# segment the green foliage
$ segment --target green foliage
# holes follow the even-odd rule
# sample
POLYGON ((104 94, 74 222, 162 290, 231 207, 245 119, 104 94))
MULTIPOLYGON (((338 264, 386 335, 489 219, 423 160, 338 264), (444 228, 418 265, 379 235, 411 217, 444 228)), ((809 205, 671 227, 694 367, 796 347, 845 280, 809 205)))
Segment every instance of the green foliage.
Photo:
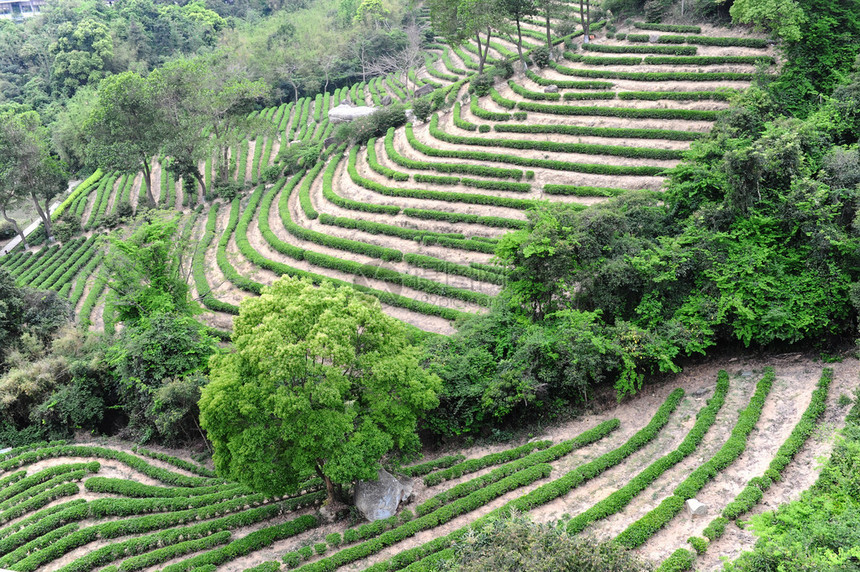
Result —
POLYGON ((525 572, 554 571, 577 572, 583 570, 599 572, 621 571, 630 572, 649 570, 649 566, 643 561, 610 542, 598 542, 590 538, 580 538, 569 535, 561 528, 552 524, 535 524, 528 517, 516 514, 505 518, 495 518, 479 529, 473 530, 454 546, 454 557, 440 561, 431 569, 441 571, 486 572, 497 570, 519 570, 525 572))
POLYGON ((630 118, 684 119, 688 120, 711 121, 717 118, 717 112, 704 110, 676 109, 649 109, 595 106, 557 105, 523 101, 518 103, 518 108, 528 111, 562 115, 605 116, 630 118))
POLYGON ((645 46, 629 46, 625 45, 621 46, 587 43, 582 46, 584 50, 607 53, 626 53, 649 54, 660 54, 680 56, 691 56, 697 54, 697 48, 694 46, 657 46, 653 45, 645 46))
POLYGON ((701 34, 701 28, 698 26, 682 25, 660 24, 656 23, 634 22, 634 27, 639 29, 648 30, 683 33, 701 34))
POLYGON ((488 96, 493 85, 493 77, 487 74, 479 74, 472 77, 469 83, 469 93, 470 93, 477 97, 488 96))
POLYGON ((185 245, 181 245, 177 238, 179 217, 164 216, 143 222, 126 240, 113 239, 108 259, 111 276, 110 287, 118 296, 119 320, 130 325, 147 321, 150 317, 165 314, 191 315, 195 307, 189 299, 188 288, 181 271, 185 245))
POLYGON ((203 374, 207 360, 214 350, 214 341, 207 333, 205 328, 190 316, 163 313, 149 316, 144 320, 128 323, 106 355, 109 364, 115 368, 122 406, 130 419, 131 428, 139 433, 143 441, 157 437, 167 442, 178 443, 199 437, 197 426, 197 404, 201 388, 207 382, 203 374))
POLYGON ((551 445, 551 441, 534 441, 518 447, 497 453, 490 454, 480 458, 461 462, 456 464, 449 468, 432 473, 424 478, 424 484, 427 486, 433 486, 443 481, 460 477, 465 474, 475 472, 489 466, 506 463, 527 455, 536 449, 538 450, 545 449, 551 445))
POLYGON ((309 281, 281 278, 258 299, 244 301, 234 325, 235 352, 212 358, 212 382, 206 387, 200 403, 201 423, 215 446, 215 464, 219 471, 262 491, 292 491, 313 471, 331 483, 349 483, 356 479, 375 479, 380 459, 390 451, 412 452, 417 444, 415 429, 417 412, 435 406, 439 380, 419 367, 417 350, 408 345, 403 327, 383 314, 378 304, 350 290, 323 284, 318 290, 309 281), (246 383, 256 388, 270 387, 271 391, 241 392, 246 383), (244 406, 236 408, 237 391, 243 393, 244 406), (322 335, 329 341, 319 346, 322 335), (302 426, 300 433, 290 429, 302 426))
POLYGON ((664 139, 682 141, 691 141, 701 138, 703 134, 695 132, 677 130, 599 127, 592 127, 575 125, 541 124, 498 124, 494 126, 495 131, 502 132, 525 133, 553 133, 566 135, 593 136, 628 139, 664 139))
POLYGON ((679 548, 668 557, 657 569, 658 572, 684 572, 693 569, 696 559, 694 554, 685 548, 679 548))
POLYGON ((673 150, 638 147, 575 143, 567 143, 551 141, 537 141, 525 139, 503 139, 496 137, 489 138, 479 137, 469 137, 449 134, 438 128, 438 116, 435 115, 430 124, 430 134, 439 140, 460 145, 475 145, 516 149, 531 149, 545 151, 586 154, 658 159, 681 159, 681 152, 673 150))
POLYGON ((550 60, 550 52, 547 46, 542 45, 538 47, 531 50, 530 54, 531 62, 539 68, 544 68, 549 64, 550 60))

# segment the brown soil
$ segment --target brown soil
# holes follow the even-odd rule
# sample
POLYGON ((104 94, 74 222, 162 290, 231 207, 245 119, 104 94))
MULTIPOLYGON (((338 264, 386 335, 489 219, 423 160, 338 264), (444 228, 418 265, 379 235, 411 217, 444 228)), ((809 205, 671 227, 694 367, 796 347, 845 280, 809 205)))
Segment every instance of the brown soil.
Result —
POLYGON ((129 201, 132 207, 136 209, 139 202, 139 197, 141 185, 143 185, 143 177, 142 173, 138 173, 135 177, 135 180, 131 189, 129 197, 129 201))
POLYGON ((252 178, 254 164, 254 160, 256 147, 258 143, 262 145, 264 144, 264 138, 260 138, 258 139, 249 141, 248 146, 248 153, 246 163, 245 177, 244 182, 250 182, 252 178))
POLYGON ((105 214, 111 213, 114 205, 117 200, 127 178, 121 175, 115 182, 112 190, 108 198, 108 202, 107 206, 105 210, 105 214))

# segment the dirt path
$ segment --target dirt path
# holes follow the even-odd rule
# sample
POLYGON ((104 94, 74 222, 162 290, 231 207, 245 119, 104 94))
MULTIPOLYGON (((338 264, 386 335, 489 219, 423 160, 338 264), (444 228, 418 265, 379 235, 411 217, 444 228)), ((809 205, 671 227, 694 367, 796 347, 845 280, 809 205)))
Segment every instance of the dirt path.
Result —
POLYGON ((160 162, 153 161, 150 179, 151 179, 151 183, 152 193, 157 206, 161 200, 161 178, 167 174, 163 172, 162 166, 160 162))
POLYGON ((142 173, 136 174, 134 182, 130 191, 129 198, 129 202, 132 208, 136 210, 139 203, 139 197, 141 185, 143 185, 143 177, 142 173))
POLYGON ((119 196, 123 189, 127 180, 127 176, 120 176, 115 182, 112 190, 108 198, 108 203, 106 208, 104 212, 106 216, 113 212, 114 206, 119 199, 119 196))

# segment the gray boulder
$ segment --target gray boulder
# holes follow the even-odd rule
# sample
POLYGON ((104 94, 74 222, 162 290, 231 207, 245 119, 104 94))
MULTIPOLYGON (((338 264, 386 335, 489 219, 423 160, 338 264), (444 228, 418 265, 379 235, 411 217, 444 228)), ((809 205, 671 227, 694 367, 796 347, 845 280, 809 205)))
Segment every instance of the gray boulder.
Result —
POLYGON ((434 91, 434 86, 430 84, 425 84, 415 90, 415 97, 422 97, 431 93, 434 91))
POLYGON ((10 447, 6 447, 8 448, 0 448, 0 455, 2 455, 11 451, 12 451, 12 448, 10 447))
POLYGON ((399 505, 406 502, 412 495, 413 488, 410 480, 401 481, 386 471, 381 469, 378 474, 378 481, 360 481, 356 484, 354 497, 355 505, 363 516, 371 522, 391 517, 395 514, 399 505))
POLYGON ((414 122, 416 118, 415 117, 414 111, 411 109, 406 109, 405 112, 407 122, 414 122))
POLYGON ((694 517, 699 516, 704 516, 708 514, 708 506, 700 502, 694 498, 686 500, 685 504, 686 508, 690 515, 694 517))
POLYGON ((386 95, 382 98, 381 102, 383 106, 387 106, 392 104, 393 103, 393 99, 390 95, 386 95))
POLYGON ((370 115, 375 111, 375 108, 367 106, 358 106, 354 107, 342 103, 329 111, 328 116, 331 123, 345 123, 350 122, 356 119, 370 115))
POLYGON ((549 85, 544 88, 544 93, 557 93, 559 92, 559 88, 558 86, 553 84, 554 85, 549 85))

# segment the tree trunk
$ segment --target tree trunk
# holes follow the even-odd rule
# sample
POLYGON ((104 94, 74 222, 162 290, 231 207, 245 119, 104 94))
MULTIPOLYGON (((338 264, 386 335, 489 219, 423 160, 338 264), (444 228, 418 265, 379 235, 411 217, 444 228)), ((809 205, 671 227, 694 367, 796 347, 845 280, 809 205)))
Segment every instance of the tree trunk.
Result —
POLYGON ((13 228, 20 238, 22 244, 24 248, 28 247, 25 236, 22 230, 14 219, 10 218, 7 214, 5 206, 0 208, 0 214, 2 214, 3 218, 13 226, 13 228))
POLYGON ((198 197, 198 202, 201 203, 205 202, 206 190, 204 181, 199 172, 199 170, 195 170, 192 174, 194 178, 199 184, 200 190, 198 197))
POLYGON ((332 506, 337 502, 338 498, 337 492, 335 484, 331 481, 330 477, 324 474, 322 470, 323 463, 321 460, 317 460, 315 471, 320 478, 324 481, 326 487, 327 497, 325 503, 326 506, 332 506))
POLYGON ((53 242, 53 236, 48 203, 44 210, 41 206, 35 192, 31 192, 31 197, 35 205, 40 218, 45 228, 46 237, 48 243, 53 242))
POLYGON ((144 182, 146 187, 147 201, 151 208, 156 208, 156 204, 152 190, 151 171, 149 164, 149 161, 145 159, 142 164, 143 168, 143 174, 144 182))
POLYGON ((324 475, 323 477, 326 487, 327 497, 325 503, 328 507, 334 505, 337 499, 336 490, 334 485, 329 477, 324 475))
POLYGON ((488 25, 487 30, 487 36, 485 44, 484 51, 483 55, 481 56, 482 60, 482 66, 487 60, 489 55, 489 51, 492 33, 492 30, 488 25))
POLYGON ((479 31, 476 31, 476 39, 478 46, 478 55, 479 59, 478 66, 478 73, 479 75, 483 73, 483 66, 484 62, 481 56, 482 52, 482 45, 479 31))
POLYGON ((585 10, 591 6, 589 4, 585 4, 587 8, 585 9, 583 7, 583 2, 580 2, 580 12, 581 22, 583 29, 583 43, 589 43, 589 32, 590 24, 589 20, 590 10, 587 16, 585 10))
POLYGON ((525 60, 522 47, 522 42, 521 23, 519 13, 516 17, 517 37, 517 46, 518 54, 524 69, 528 69, 528 66, 525 60))
POLYGON ((551 0, 546 0, 546 13, 545 18, 546 28, 547 46, 548 50, 552 51, 552 42, 550 22, 551 18, 551 0))

